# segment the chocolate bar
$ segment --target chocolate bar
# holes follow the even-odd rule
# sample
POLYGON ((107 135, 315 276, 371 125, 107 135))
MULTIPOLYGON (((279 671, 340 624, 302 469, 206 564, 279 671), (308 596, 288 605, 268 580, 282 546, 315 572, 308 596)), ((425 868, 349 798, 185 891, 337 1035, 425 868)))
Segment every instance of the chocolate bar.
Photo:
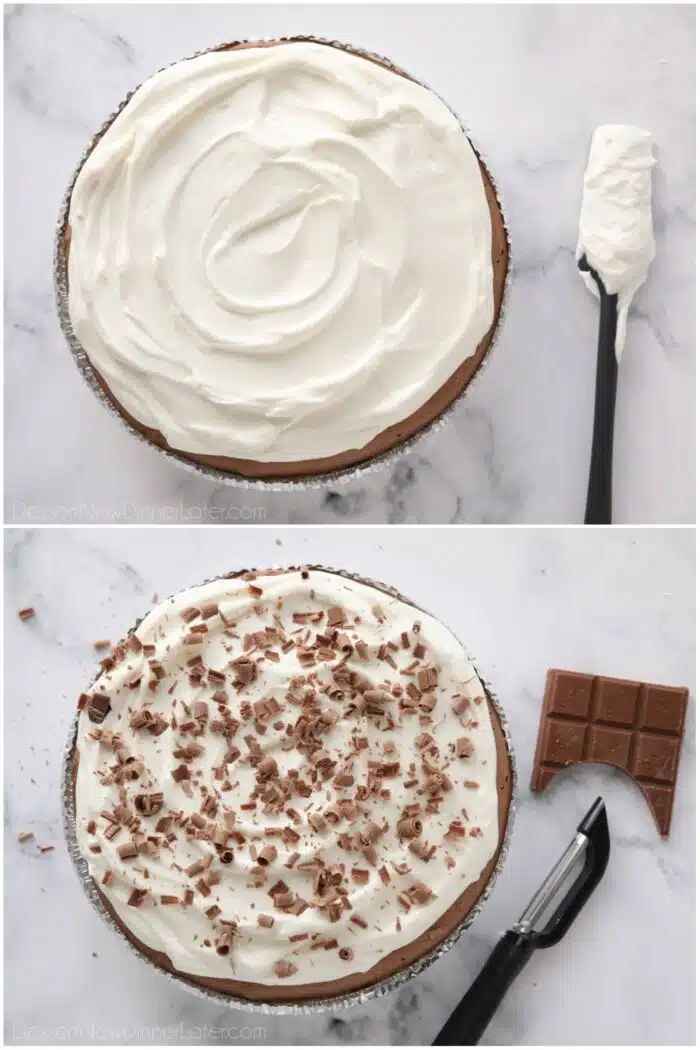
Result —
POLYGON ((665 686, 554 669, 548 673, 531 781, 532 792, 543 792, 562 769, 581 763, 602 763, 614 766, 630 775, 637 783, 646 798, 662 837, 667 837, 669 833, 689 689, 665 686))

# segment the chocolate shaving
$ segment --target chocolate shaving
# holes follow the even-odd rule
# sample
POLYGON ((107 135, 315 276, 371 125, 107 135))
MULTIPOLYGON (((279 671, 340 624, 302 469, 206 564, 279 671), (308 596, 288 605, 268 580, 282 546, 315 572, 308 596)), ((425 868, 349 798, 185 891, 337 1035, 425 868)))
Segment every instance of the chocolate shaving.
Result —
POLYGON ((216 954, 222 957, 228 956, 231 950, 233 938, 233 930, 227 930, 216 938, 215 945, 216 954))
POLYGON ((466 711, 470 703, 469 697, 462 694, 457 694, 452 701, 452 709, 454 713, 460 716, 466 711))
POLYGON ((328 625, 332 627, 337 627, 341 625, 345 622, 346 614, 342 607, 336 605, 328 609, 327 614, 328 625))
POLYGON ((268 842, 263 848, 258 855, 257 860, 259 864, 266 866, 275 861, 278 854, 277 848, 272 844, 268 842))
POLYGON ((112 708, 108 697, 100 694, 93 694, 90 698, 87 710, 90 721, 94 723, 99 723, 103 722, 106 716, 112 708))
POLYGON ((416 882, 407 891, 409 897, 414 903, 423 904, 435 898, 435 895, 431 889, 422 882, 416 882))
POLYGON ((282 910, 288 908, 293 904, 295 899, 294 895, 289 889, 278 893, 273 896, 273 902, 276 908, 282 910))
POLYGON ((292 976, 299 970, 292 962, 281 960, 274 963, 274 971, 276 976, 282 979, 292 976))
POLYGON ((399 821, 397 828, 399 837, 403 839, 414 839, 418 837, 422 830, 422 822, 415 817, 406 817, 399 821))

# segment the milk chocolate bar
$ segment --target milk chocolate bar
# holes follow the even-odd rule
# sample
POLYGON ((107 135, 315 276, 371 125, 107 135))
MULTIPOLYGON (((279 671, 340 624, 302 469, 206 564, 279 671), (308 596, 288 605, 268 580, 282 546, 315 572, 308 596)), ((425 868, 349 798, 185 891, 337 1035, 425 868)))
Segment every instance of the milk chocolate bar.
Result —
POLYGON ((553 669, 548 674, 531 781, 532 792, 543 792, 562 769, 581 763, 602 763, 614 766, 630 775, 637 783, 646 798, 662 837, 667 837, 669 833, 688 696, 688 688, 670 687, 553 669))

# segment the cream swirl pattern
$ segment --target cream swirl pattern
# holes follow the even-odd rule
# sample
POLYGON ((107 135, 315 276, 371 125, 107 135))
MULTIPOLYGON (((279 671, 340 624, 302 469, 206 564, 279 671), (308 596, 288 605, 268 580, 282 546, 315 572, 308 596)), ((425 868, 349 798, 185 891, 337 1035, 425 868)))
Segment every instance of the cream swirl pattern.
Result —
POLYGON ((70 200, 69 309, 74 333, 122 406, 142 424, 159 430, 172 448, 193 454, 237 457, 266 462, 302 461, 359 448, 421 407, 475 350, 494 319, 491 220, 477 157, 452 112, 429 90, 365 58, 323 44, 296 42, 210 53, 175 64, 149 79, 137 90, 95 146, 78 175, 70 200))
POLYGON ((429 929, 480 875, 499 846, 496 743, 482 684, 456 638, 438 620, 373 588, 329 572, 291 570, 272 575, 219 580, 180 593, 152 609, 98 678, 80 716, 77 741, 76 822, 78 840, 92 875, 124 924, 150 948, 165 952, 179 972, 264 984, 310 984, 364 972, 429 929), (223 705, 238 727, 226 738, 218 724, 223 705), (91 707, 109 702, 109 710, 99 727, 91 719, 91 707), (236 924, 230 953, 215 950, 231 927, 236 924), (302 720, 321 736, 317 746, 304 737, 302 720), (323 638, 311 664, 305 654, 318 633, 323 638), (291 896, 286 902, 274 894, 281 881, 291 896), (287 796, 280 805, 272 797, 278 788, 287 796), (242 657, 258 668, 243 673, 242 657))

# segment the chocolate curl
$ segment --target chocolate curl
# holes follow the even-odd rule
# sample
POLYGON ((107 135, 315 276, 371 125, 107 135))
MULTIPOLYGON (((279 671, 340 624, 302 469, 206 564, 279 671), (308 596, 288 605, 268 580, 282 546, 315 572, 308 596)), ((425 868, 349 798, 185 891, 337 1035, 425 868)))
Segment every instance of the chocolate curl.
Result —
POLYGON ((111 709, 110 700, 105 696, 97 694, 91 696, 87 710, 90 721, 98 724, 102 722, 111 709))
POLYGON ((327 904, 326 909, 329 920, 332 923, 338 922, 342 915, 343 909, 343 905, 340 900, 333 900, 327 904))
POLYGON ((453 712, 459 717, 465 712, 468 707, 470 702, 468 697, 462 694, 459 694, 453 698, 452 707, 453 712))
POLYGON ((436 896, 431 889, 425 884, 421 882, 417 882, 408 889, 408 894, 412 901, 419 904, 425 904, 436 896))
POLYGON ((443 775, 439 773, 435 773, 426 780, 425 787, 429 793, 434 794, 443 789, 443 775))
POLYGON ((217 955, 224 957, 229 955, 233 944, 233 930, 227 930, 218 937, 215 942, 217 955))
POLYGON ((317 833, 322 834, 327 830, 327 822, 323 815, 316 813, 310 813, 307 820, 317 833))
POLYGON ((192 863, 189 867, 185 869, 185 874, 191 877, 198 875, 205 871, 208 866, 205 860, 199 859, 192 863))
POLYGON ((371 846, 383 833, 385 829, 374 822, 370 822, 366 827, 364 831, 364 837, 371 846))
POLYGON ((354 777, 351 771, 346 769, 335 777, 333 783, 335 787, 340 789, 352 786, 354 783, 354 777))
POLYGON ((129 726, 135 730, 142 728, 148 728, 154 721, 153 713, 147 708, 143 708, 134 712, 130 719, 129 726))
POLYGON ((257 778, 260 780, 267 779, 274 776, 277 776, 278 772, 277 761, 273 758, 269 756, 260 761, 257 767, 257 778))
POLYGON ((228 828, 225 827, 221 824, 217 824, 216 829, 212 837, 212 840, 217 847, 225 847, 231 834, 228 828))
POLYGON ((148 896, 149 892, 147 889, 133 889, 127 901, 127 905, 134 907, 140 907, 148 896))
POLYGON ((422 828, 422 822, 416 818, 405 818, 398 822, 397 830, 400 838, 409 840, 417 838, 421 834, 422 828))
POLYGON ((277 848, 272 844, 268 842, 263 848, 258 855, 257 860, 258 863, 264 866, 268 866, 269 864, 274 862, 278 854, 277 848))
POLYGON ((471 758, 474 752, 474 744, 465 736, 461 736, 457 742, 457 758, 471 758))
POLYGON ((390 694, 383 690, 379 689, 368 689, 364 691, 364 697, 366 701, 368 701, 379 704, 384 704, 390 702, 391 698, 390 694))
POLYGON ((148 794, 140 794, 135 796, 134 803, 136 810, 146 815, 153 815, 159 812, 163 805, 164 797, 162 791, 148 794))
POLYGON ((363 847, 362 853, 365 858, 369 864, 373 867, 375 867, 377 862, 377 857, 378 857, 376 849, 373 846, 363 847))
POLYGON ((420 842, 417 840, 411 840, 409 843, 409 850, 425 862, 429 861, 435 851, 436 847, 431 847, 428 842, 420 842))
POLYGON ((437 669, 433 666, 429 666, 420 670, 417 675, 419 688, 420 688, 422 692, 429 692, 433 687, 437 685, 438 680, 437 669))
POLYGON ((274 964, 274 971, 277 977, 282 978, 286 978, 291 976, 297 972, 297 968, 293 963, 281 960, 274 964))

